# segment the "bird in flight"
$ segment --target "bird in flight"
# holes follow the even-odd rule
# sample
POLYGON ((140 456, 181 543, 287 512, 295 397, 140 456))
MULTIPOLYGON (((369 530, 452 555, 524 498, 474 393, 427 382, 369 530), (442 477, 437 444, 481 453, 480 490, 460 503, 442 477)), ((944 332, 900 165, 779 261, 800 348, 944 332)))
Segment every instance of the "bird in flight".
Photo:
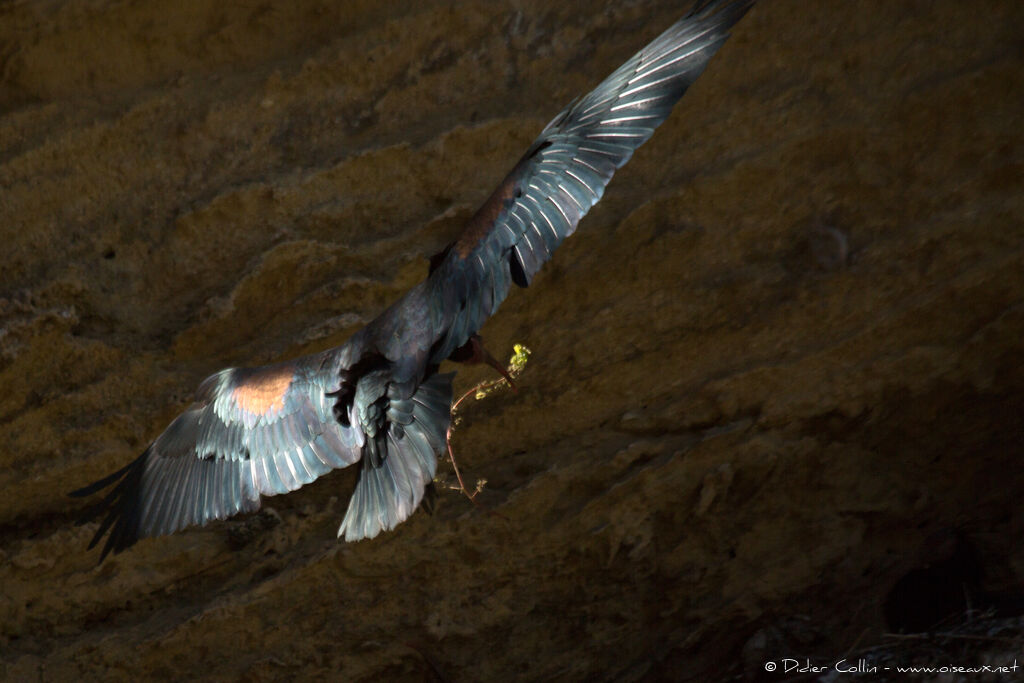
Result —
POLYGON ((360 476, 337 534, 349 541, 373 537, 400 524, 416 510, 433 478, 449 425, 453 374, 439 374, 441 362, 488 363, 504 371, 483 347, 477 331, 507 296, 512 283, 523 288, 599 199, 613 175, 650 136, 701 72, 755 0, 700 0, 691 11, 591 90, 564 109, 547 126, 489 198, 469 220, 460 237, 431 259, 428 276, 341 346, 269 366, 225 369, 202 381, 193 402, 131 464, 70 495, 84 497, 114 487, 86 511, 85 519, 102 519, 89 548, 107 536, 101 557, 127 549, 141 539, 259 509, 262 498, 295 490, 332 470, 359 463, 360 476))

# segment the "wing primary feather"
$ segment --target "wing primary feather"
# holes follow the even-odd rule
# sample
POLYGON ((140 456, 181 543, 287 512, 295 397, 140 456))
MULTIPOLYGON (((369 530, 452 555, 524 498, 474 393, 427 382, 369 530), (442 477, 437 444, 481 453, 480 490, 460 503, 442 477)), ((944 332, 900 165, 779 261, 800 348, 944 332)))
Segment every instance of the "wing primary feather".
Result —
POLYGON ((311 473, 306 470, 304 463, 300 455, 302 445, 290 444, 288 448, 280 453, 279 457, 285 460, 290 471, 297 485, 296 488, 312 480, 311 473))
POLYGON ((570 227, 578 223, 579 217, 584 211, 583 206, 564 185, 560 183, 558 188, 568 199, 572 205, 571 207, 567 206, 563 208, 559 205, 558 207, 563 216, 570 227), (570 217, 567 212, 570 209, 574 211, 574 216, 570 217))
POLYGON ((172 488, 169 492, 168 506, 165 512, 161 531, 161 535, 170 533, 177 529, 177 523, 182 505, 182 500, 187 480, 188 471, 186 458, 191 456, 175 457, 175 471, 172 484, 172 488))
MULTIPOLYGON (((335 468, 343 467, 349 464, 343 460, 338 452, 327 443, 326 433, 317 436, 311 443, 318 455, 329 465, 335 468)), ((338 445, 341 445, 339 441, 338 445)))
POLYGON ((184 511, 189 493, 192 470, 191 466, 194 456, 189 455, 178 457, 179 466, 176 478, 175 494, 172 500, 173 510, 167 521, 168 526, 165 533, 171 533, 184 526, 181 521, 184 516, 184 511))
POLYGON ((158 457, 148 457, 146 464, 146 468, 141 479, 137 494, 142 501, 139 526, 140 534, 147 536, 151 535, 152 524, 151 523, 154 507, 159 499, 157 494, 162 486, 162 480, 165 470, 162 466, 158 457))
POLYGON ((605 131, 595 131, 586 135, 587 138, 592 139, 614 138, 637 139, 644 137, 642 133, 624 131, 616 129, 605 131))
POLYGON ((206 486, 207 472, 204 464, 209 461, 201 460, 197 460, 193 467, 195 472, 194 477, 194 499, 191 508, 191 516, 193 524, 200 524, 205 521, 204 514, 206 503, 206 486))
POLYGON ((600 125, 611 125, 620 123, 640 121, 655 119, 660 118, 660 114, 656 113, 648 113, 629 116, 623 116, 604 119, 600 121, 600 125))
POLYGON ((620 103, 610 108, 611 112, 619 111, 631 107, 635 107, 652 102, 663 100, 666 98, 660 94, 641 99, 635 99, 620 103))
POLYGON ((573 162, 584 166, 592 170, 596 174, 603 177, 607 174, 601 171, 592 165, 584 159, 574 156, 572 159, 573 162))
POLYGON ((202 518, 203 524, 219 517, 219 511, 221 508, 222 502, 219 497, 218 476, 221 463, 226 461, 214 459, 207 464, 204 474, 204 502, 202 510, 202 518))
POLYGON ((214 518, 219 519, 224 519, 238 512, 235 501, 233 494, 237 486, 230 486, 231 474, 236 471, 241 471, 239 465, 245 461, 229 460, 219 460, 215 462, 216 474, 213 485, 215 505, 214 518))
POLYGON ((320 434, 318 434, 311 439, 308 445, 313 455, 328 469, 341 466, 342 465, 336 465, 334 460, 324 449, 323 443, 320 434))
POLYGON ((301 480, 291 456, 291 449, 281 450, 273 459, 282 475, 282 480, 287 476, 286 486, 289 492, 299 488, 301 480))
POLYGON ((308 442, 304 443, 300 442, 293 447, 294 458, 297 470, 303 477, 301 484, 305 485, 312 482, 319 476, 317 472, 316 460, 308 450, 308 442))
POLYGON ((242 478, 247 472, 251 481, 254 471, 253 466, 251 461, 234 461, 223 464, 220 485, 220 489, 225 502, 224 515, 230 516, 238 513, 242 507, 242 499, 244 495, 242 478))
POLYGON ((168 491, 171 485, 171 465, 175 464, 166 460, 155 453, 153 467, 157 472, 150 486, 141 493, 146 496, 151 507, 147 508, 145 533, 150 536, 159 535, 162 525, 162 521, 168 498, 168 491))
POLYGON ((263 457, 270 480, 274 486, 274 493, 285 493, 292 490, 288 485, 288 478, 286 474, 286 468, 282 468, 279 463, 277 458, 269 454, 263 457))
MULTIPOLYGON (((553 197, 548 196, 547 199, 562 217, 566 224, 571 225, 573 221, 571 221, 568 215, 553 197)), ((560 184, 558 187, 564 194, 568 195, 568 193, 560 184)), ((558 235, 556 234, 554 239, 558 240, 558 235)))
MULTIPOLYGON (((710 27, 684 41, 680 42, 659 55, 652 55, 652 59, 638 69, 634 76, 626 81, 627 85, 631 85, 636 82, 686 59, 703 50, 708 48, 710 44, 702 44, 680 55, 675 54, 688 47, 715 29, 710 27)), ((628 89, 619 96, 625 98, 629 93, 628 89)), ((678 76, 673 74, 663 80, 667 80, 678 76)))
POLYGON ((230 493, 232 514, 245 510, 258 508, 260 503, 260 494, 255 479, 256 469, 252 461, 246 462, 234 462, 227 469, 225 476, 225 489, 230 493))
POLYGON ((270 456, 264 455, 260 455, 258 461, 258 469, 261 480, 261 492, 265 495, 272 495, 283 492, 283 485, 280 481, 275 468, 271 467, 270 456))
POLYGON ((173 458, 170 462, 168 475, 169 487, 164 493, 164 503, 161 510, 157 535, 169 534, 180 498, 179 494, 182 484, 186 456, 173 458))
POLYGON ((189 458, 186 462, 184 480, 176 522, 173 530, 175 531, 188 526, 191 522, 191 516, 196 494, 196 476, 198 459, 189 458))
POLYGON ((594 196, 595 200, 600 198, 601 195, 584 180, 578 175, 570 169, 566 169, 566 173, 574 179, 581 184, 594 196))
POLYGON ((199 512, 202 500, 202 465, 203 461, 199 459, 191 460, 189 468, 189 484, 186 491, 186 495, 182 526, 181 528, 191 525, 198 524, 200 521, 197 516, 199 512))

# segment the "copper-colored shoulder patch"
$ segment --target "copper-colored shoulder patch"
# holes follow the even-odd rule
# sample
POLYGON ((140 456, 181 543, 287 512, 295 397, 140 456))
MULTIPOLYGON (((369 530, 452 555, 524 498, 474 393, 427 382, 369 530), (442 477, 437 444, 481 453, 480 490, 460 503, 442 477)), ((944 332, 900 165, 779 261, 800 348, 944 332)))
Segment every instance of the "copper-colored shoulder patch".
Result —
POLYGON ((467 223, 459 239, 455 244, 455 249, 461 258, 466 258, 483 238, 490 232, 506 201, 513 198, 516 184, 516 174, 515 169, 500 185, 467 223))
POLYGON ((552 144, 550 140, 543 140, 535 143, 518 162, 488 199, 468 221, 461 236, 454 246, 459 257, 465 259, 491 231, 505 204, 517 196, 516 189, 520 181, 527 176, 533 159, 543 150, 552 144))
POLYGON ((237 372, 238 385, 232 391, 232 395, 239 408, 255 415, 264 415, 282 410, 284 403, 284 397, 294 377, 294 365, 286 362, 285 364, 237 372))

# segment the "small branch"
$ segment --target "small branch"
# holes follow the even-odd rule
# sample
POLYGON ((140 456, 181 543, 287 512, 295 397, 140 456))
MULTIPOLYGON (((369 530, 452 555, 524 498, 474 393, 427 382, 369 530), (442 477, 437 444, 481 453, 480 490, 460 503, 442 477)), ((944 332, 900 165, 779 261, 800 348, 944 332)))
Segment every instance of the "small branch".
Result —
MULTIPOLYGON (((461 404, 472 395, 479 401, 495 390, 503 386, 514 387, 510 380, 515 379, 523 370, 531 352, 528 348, 519 344, 514 344, 514 354, 507 369, 507 378, 503 377, 493 380, 482 381, 461 395, 452 405, 450 411, 450 423, 446 433, 446 444, 449 458, 458 481, 458 487, 449 486, 450 489, 460 491, 478 508, 483 509, 476 498, 486 484, 486 479, 479 479, 472 494, 468 489, 457 464, 451 440, 451 436, 458 422, 457 412, 461 404)), ((505 518, 499 512, 487 511, 499 516, 505 518)))

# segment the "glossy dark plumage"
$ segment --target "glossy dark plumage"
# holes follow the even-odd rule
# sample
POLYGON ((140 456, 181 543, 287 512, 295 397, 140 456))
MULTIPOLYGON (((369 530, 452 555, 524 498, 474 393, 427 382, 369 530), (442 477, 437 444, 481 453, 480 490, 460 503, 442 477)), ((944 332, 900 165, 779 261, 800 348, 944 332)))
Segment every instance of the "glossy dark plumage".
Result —
POLYGON ((109 533, 102 555, 123 550, 141 538, 171 533, 183 527, 258 509, 262 497, 291 491, 334 469, 360 463, 360 478, 339 531, 348 541, 372 537, 401 523, 415 510, 433 476, 449 423, 452 374, 437 374, 439 365, 461 349, 505 299, 512 283, 524 287, 600 197, 615 171, 651 136, 755 0, 714 0, 702 3, 609 76, 590 93, 576 100, 552 120, 503 182, 468 223, 461 237, 431 262, 430 275, 340 347, 271 366, 221 371, 202 382, 194 402, 132 464, 71 495, 86 496, 115 485, 85 516, 102 518, 90 548, 109 533))

